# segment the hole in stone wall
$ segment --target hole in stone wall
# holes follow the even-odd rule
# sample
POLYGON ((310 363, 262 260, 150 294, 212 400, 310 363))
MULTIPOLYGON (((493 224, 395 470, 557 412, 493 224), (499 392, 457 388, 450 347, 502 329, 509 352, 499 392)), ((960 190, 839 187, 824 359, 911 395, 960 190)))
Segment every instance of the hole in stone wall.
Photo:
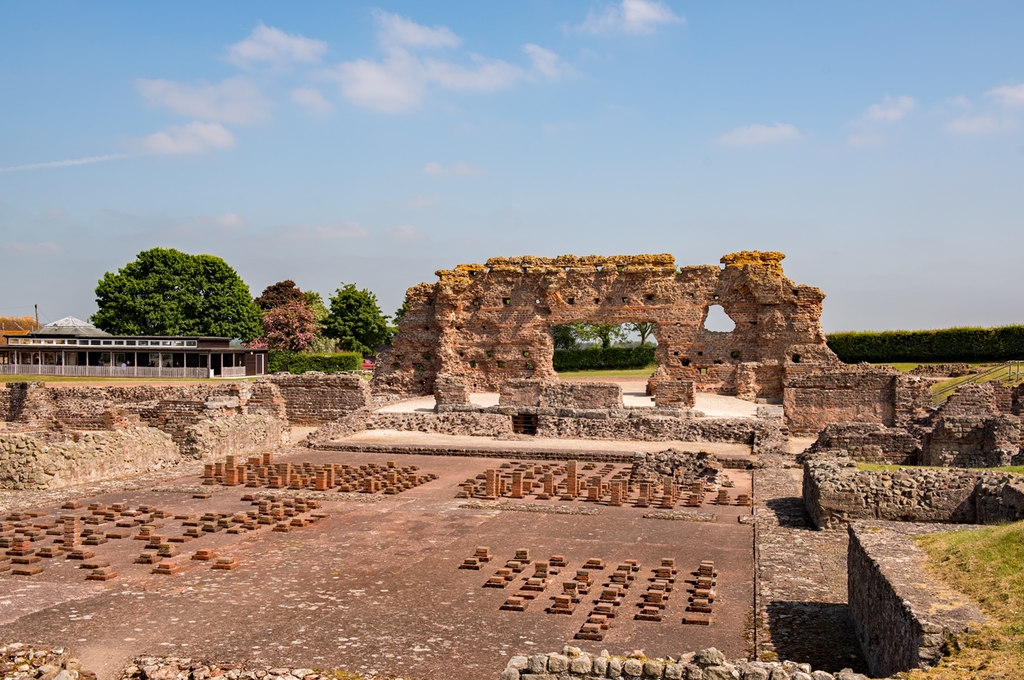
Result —
POLYGON ((594 304, 600 304, 600 298, 594 298, 594 304))
POLYGON ((793 363, 800 363, 801 359, 801 355, 799 354, 794 354, 793 356, 792 354, 792 359, 793 363))
POLYGON ((493 358, 494 355, 493 351, 487 351, 487 353, 486 353, 488 358, 493 358))
POLYGON ((504 369, 506 366, 506 362, 502 361, 499 361, 498 363, 498 367, 502 369, 504 369))
POLYGON ((629 298, 627 297, 621 297, 622 303, 626 304, 629 302, 629 298))
POLYGON ((706 375, 707 373, 707 368, 699 368, 697 372, 701 375, 706 375))
POLYGON ((476 368, 477 366, 477 362, 474 360, 473 360, 469 362, 470 369, 471 368, 476 368))
POLYGON ((396 362, 392 364, 392 368, 395 370, 399 369, 400 368, 400 364, 396 362))
POLYGON ((568 304, 570 305, 574 305, 575 303, 575 298, 571 297, 569 298, 568 299, 568 304))
POLYGON ((648 294, 644 296, 647 301, 653 301, 654 297, 654 295, 652 294, 648 294))
POLYGON ((723 360, 717 359, 716 359, 712 362, 716 365, 720 365, 723 364, 723 360))
POLYGON ((740 359, 741 353, 737 350, 733 350, 730 354, 731 358, 735 360, 736 360, 740 359))
POLYGON ((716 332, 730 332, 734 330, 735 324, 731 318, 726 313, 724 309, 721 305, 709 305, 703 326, 704 330, 716 332))
POLYGON ((416 363, 415 367, 417 371, 421 371, 425 370, 424 364, 420 363, 416 363))
POLYGON ((684 367, 686 367, 690 366, 690 359, 686 358, 682 358, 680 364, 684 367))
POLYGON ((475 306, 477 307, 481 306, 481 300, 479 299, 474 299, 472 303, 474 307, 475 306))
POLYGON ((511 305, 511 298, 507 297, 504 297, 502 301, 504 305, 511 305))
POLYGON ((522 353, 523 357, 529 357, 530 355, 530 354, 529 350, 524 350, 522 353))
POLYGON ((527 362, 526 364, 526 368, 529 370, 533 370, 534 369, 534 365, 533 362, 527 362))
POLYGON ((428 361, 431 360, 432 355, 429 353, 424 353, 422 358, 428 361))
POLYGON ((539 299, 535 299, 535 303, 536 305, 540 305, 541 304, 541 300, 539 299))

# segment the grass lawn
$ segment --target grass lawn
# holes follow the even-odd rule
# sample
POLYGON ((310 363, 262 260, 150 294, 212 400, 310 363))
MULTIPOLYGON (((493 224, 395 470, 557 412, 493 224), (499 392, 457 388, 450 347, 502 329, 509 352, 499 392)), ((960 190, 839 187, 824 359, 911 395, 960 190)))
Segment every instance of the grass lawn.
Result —
POLYGON ((637 378, 646 378, 653 374, 657 367, 655 364, 644 368, 630 369, 616 369, 562 372, 558 373, 559 378, 595 378, 593 379, 630 377, 637 378))
POLYGON ((1024 678, 1024 568, 1024 521, 980 529, 959 531, 919 537, 915 540, 928 553, 928 571, 975 601, 991 621, 979 630, 962 635, 958 640, 960 648, 932 670, 910 672, 906 677, 918 680, 945 680, 955 678, 1024 678))

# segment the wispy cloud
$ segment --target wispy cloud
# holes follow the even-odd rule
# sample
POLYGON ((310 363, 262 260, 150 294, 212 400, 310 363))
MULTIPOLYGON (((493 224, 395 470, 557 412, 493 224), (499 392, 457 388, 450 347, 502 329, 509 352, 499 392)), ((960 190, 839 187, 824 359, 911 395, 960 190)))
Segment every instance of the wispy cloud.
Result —
POLYGON ((21 255, 34 256, 52 256, 61 254, 64 252, 62 247, 52 241, 45 241, 41 242, 13 242, 3 247, 10 252, 21 255))
POLYGON ((422 56, 414 50, 426 48, 457 47, 462 43, 452 31, 442 26, 428 27, 417 24, 406 18, 383 12, 377 12, 379 48, 385 53, 382 59, 358 59, 341 63, 326 72, 326 76, 338 82, 343 95, 353 104, 387 113, 408 112, 420 106, 430 90, 484 93, 507 89, 522 81, 555 81, 572 74, 574 70, 555 53, 533 43, 522 46, 529 63, 524 66, 467 52, 460 61, 422 56))
POLYGON ((990 115, 979 115, 960 118, 949 122, 943 127, 948 131, 956 134, 971 135, 981 135, 993 133, 999 131, 1003 126, 1000 120, 990 115))
POLYGON ((15 166, 0 167, 0 173, 45 168, 51 168, 75 166, 97 163, 127 158, 130 154, 118 153, 120 154, 110 154, 74 159, 34 163, 15 166))
POLYGON ((246 227, 246 221, 240 216, 234 213, 226 213, 217 217, 201 216, 190 217, 192 222, 198 225, 219 227, 228 230, 238 230, 246 227))
POLYGON ((368 237, 370 233, 366 227, 356 222, 348 221, 331 224, 311 226, 307 225, 297 225, 283 229, 280 233, 287 239, 299 242, 315 242, 348 240, 368 237))
POLYGON ((446 167, 436 162, 429 162, 421 169, 421 173, 432 176, 447 176, 451 175, 460 176, 470 176, 481 175, 485 173, 484 168, 461 161, 450 166, 446 167))
POLYGON ((796 127, 790 124, 775 122, 769 125, 761 124, 755 124, 739 127, 715 139, 716 142, 724 146, 737 147, 757 146, 783 143, 795 141, 801 139, 802 135, 796 127))
POLYGON ((406 17, 378 10, 374 10, 374 16, 378 26, 378 37, 380 42, 385 48, 406 47, 425 47, 429 48, 458 47, 461 43, 461 39, 447 27, 441 26, 429 27, 418 24, 406 17))
POLYGON ((421 194, 408 201, 406 205, 411 208, 416 209, 424 209, 436 206, 442 201, 439 195, 423 195, 421 194))
POLYGON ((262 23, 245 39, 228 47, 228 59, 237 65, 247 67, 256 64, 264 64, 280 67, 293 63, 303 63, 314 64, 319 63, 323 55, 327 52, 328 46, 324 41, 307 38, 301 35, 287 33, 276 28, 266 26, 262 23))
POLYGON ((861 116, 850 123, 853 130, 847 137, 847 142, 853 146, 877 146, 885 140, 881 130, 886 127, 904 119, 916 108, 917 103, 915 99, 906 95, 894 96, 886 95, 881 101, 870 106, 863 112, 861 116))
POLYGON ((597 34, 615 32, 622 32, 632 34, 649 34, 655 32, 661 26, 685 23, 685 18, 675 14, 669 6, 657 0, 621 0, 619 4, 607 6, 597 12, 591 11, 579 29, 585 32, 597 34))
POLYGON ((326 115, 332 112, 333 106, 329 103, 318 89, 312 88, 295 88, 291 94, 291 100, 305 108, 310 113, 316 115, 326 115))
POLYGON ((414 243, 422 241, 426 238, 426 233, 422 230, 416 227, 409 225, 399 225, 397 226, 385 228, 381 230, 385 237, 394 242, 399 243, 414 243))
POLYGON ((171 126, 165 130, 147 136, 133 142, 141 152, 152 154, 167 155, 199 154, 214 149, 224 149, 233 147, 235 143, 234 135, 219 123, 195 121, 184 126, 171 126))
POLYGON ((200 81, 195 84, 182 83, 161 79, 140 79, 136 81, 136 88, 147 105, 152 108, 165 108, 182 115, 207 120, 235 123, 255 123, 267 120, 270 114, 271 103, 251 80, 243 76, 234 76, 216 84, 200 81))
POLYGON ((1001 86, 988 91, 986 95, 994 98, 1001 104, 1005 106, 1015 107, 1024 106, 1024 83, 1015 85, 1001 86))

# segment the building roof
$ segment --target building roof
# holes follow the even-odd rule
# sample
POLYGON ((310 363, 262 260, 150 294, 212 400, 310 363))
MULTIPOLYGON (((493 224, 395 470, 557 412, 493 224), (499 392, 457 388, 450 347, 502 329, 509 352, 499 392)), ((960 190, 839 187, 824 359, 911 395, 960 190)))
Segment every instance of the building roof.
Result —
POLYGON ((12 316, 0 316, 0 334, 21 334, 39 329, 40 325, 30 316, 22 316, 18 317, 12 316))
POLYGON ((91 324, 73 316, 69 316, 47 324, 31 335, 36 336, 82 337, 110 337, 110 334, 97 328, 91 324))

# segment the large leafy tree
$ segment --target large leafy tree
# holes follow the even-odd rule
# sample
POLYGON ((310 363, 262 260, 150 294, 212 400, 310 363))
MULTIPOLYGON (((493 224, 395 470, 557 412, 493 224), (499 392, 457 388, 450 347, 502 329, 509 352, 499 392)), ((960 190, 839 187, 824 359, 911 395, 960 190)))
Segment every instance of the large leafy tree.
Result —
POLYGON ((645 345, 648 337, 652 337, 657 326, 657 324, 653 322, 634 322, 628 324, 628 327, 639 335, 641 346, 645 345))
POLYGON ((118 335, 192 335, 225 336, 248 341, 261 333, 260 310, 253 302, 248 287, 230 266, 220 258, 208 255, 192 255, 173 249, 154 248, 143 252, 115 273, 106 272, 96 287, 97 312, 92 316, 93 323, 102 330, 118 335))
POLYGON ((254 300, 255 304, 263 310, 267 310, 284 305, 290 302, 301 301, 306 300, 306 294, 298 288, 294 281, 290 280, 281 281, 265 288, 261 296, 254 300))
POLYGON ((359 291, 354 284, 343 284, 330 299, 330 313, 324 324, 324 335, 337 339, 340 347, 346 350, 359 352, 365 355, 375 353, 377 347, 391 337, 386 318, 381 312, 374 294, 364 289, 359 291))

